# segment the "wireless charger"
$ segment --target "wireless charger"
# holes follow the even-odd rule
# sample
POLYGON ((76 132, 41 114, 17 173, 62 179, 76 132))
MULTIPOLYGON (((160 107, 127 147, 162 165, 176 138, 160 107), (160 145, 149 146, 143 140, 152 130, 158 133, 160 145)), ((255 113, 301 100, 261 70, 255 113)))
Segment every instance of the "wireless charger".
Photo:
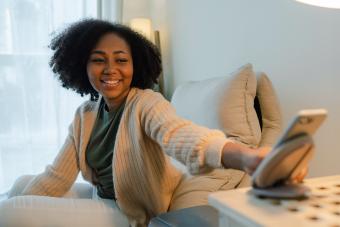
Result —
POLYGON ((296 184, 292 183, 294 179, 300 172, 304 168, 306 168, 314 153, 314 145, 311 136, 305 134, 301 134, 291 139, 290 139, 279 146, 272 151, 267 156, 259 165, 253 175, 252 178, 253 189, 251 191, 252 194, 262 197, 276 198, 293 199, 297 199, 308 198, 310 193, 310 189, 302 184, 296 184))
POLYGON ((308 187, 303 185, 304 184, 288 184, 284 183, 286 184, 282 184, 271 187, 265 188, 252 188, 251 193, 257 196, 262 197, 278 199, 304 199, 309 197, 311 192, 311 191, 308 187))

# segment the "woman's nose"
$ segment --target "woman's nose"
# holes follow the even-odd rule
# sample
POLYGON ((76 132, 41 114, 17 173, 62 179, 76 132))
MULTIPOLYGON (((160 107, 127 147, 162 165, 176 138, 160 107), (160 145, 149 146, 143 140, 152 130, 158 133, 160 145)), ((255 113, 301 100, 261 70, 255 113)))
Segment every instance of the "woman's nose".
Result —
POLYGON ((115 68, 113 64, 107 64, 105 68, 104 69, 104 74, 113 74, 115 72, 115 68))

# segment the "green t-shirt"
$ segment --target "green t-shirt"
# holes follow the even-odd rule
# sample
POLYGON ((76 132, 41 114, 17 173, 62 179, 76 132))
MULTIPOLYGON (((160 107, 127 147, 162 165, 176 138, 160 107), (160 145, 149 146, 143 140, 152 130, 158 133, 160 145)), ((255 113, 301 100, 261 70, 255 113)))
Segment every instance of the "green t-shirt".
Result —
POLYGON ((97 116, 91 136, 87 147, 86 154, 86 160, 88 164, 93 170, 96 175, 98 182, 95 182, 97 187, 98 195, 103 198, 111 199, 115 199, 112 171, 112 161, 113 155, 116 136, 118 129, 119 123, 125 106, 125 102, 115 111, 108 111, 107 107, 104 100, 102 98, 99 108, 97 116))

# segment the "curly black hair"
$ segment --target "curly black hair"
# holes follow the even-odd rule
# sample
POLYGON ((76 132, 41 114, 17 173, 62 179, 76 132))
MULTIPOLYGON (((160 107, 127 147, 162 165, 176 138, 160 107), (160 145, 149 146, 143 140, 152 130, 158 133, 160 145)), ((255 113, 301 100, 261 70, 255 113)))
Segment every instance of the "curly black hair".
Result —
POLYGON ((71 25, 53 38, 49 47, 54 51, 49 63, 53 71, 61 82, 63 87, 74 90, 82 96, 90 94, 90 99, 94 101, 98 100, 99 94, 91 85, 88 78, 86 67, 90 54, 100 38, 104 35, 110 33, 114 33, 123 39, 127 42, 131 50, 133 62, 133 76, 131 86, 143 89, 149 88, 153 88, 154 84, 158 84, 158 78, 162 70, 160 53, 157 47, 143 36, 126 26, 117 23, 113 23, 97 19, 84 19, 71 25))

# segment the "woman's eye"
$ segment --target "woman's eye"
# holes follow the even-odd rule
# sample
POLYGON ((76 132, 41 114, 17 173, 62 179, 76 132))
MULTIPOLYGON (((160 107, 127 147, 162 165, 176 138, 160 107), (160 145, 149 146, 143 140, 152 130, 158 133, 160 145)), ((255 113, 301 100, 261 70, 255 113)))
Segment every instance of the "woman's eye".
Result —
POLYGON ((116 61, 120 63, 125 63, 129 60, 125 59, 117 59, 116 61))
POLYGON ((98 58, 95 58, 91 59, 91 62, 97 63, 101 63, 105 61, 104 59, 98 58))

